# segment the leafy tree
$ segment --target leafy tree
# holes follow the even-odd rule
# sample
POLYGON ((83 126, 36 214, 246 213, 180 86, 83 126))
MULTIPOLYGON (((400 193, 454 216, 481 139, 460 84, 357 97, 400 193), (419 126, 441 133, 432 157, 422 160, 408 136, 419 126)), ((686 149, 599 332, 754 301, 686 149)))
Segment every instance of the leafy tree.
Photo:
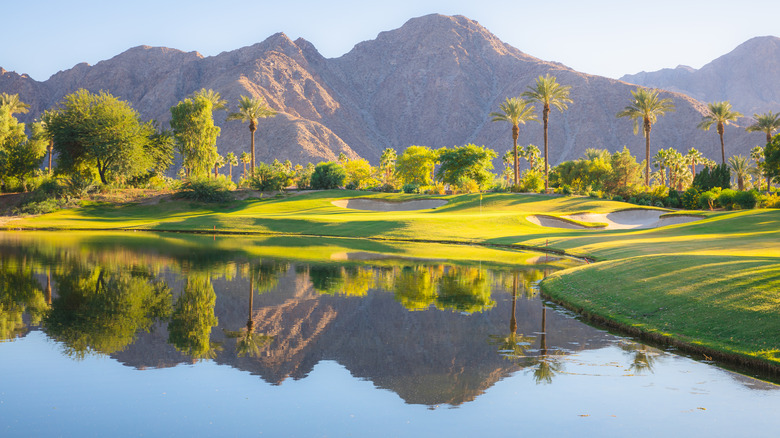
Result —
POLYGON ((46 149, 48 142, 44 129, 40 123, 34 123, 32 126, 33 135, 28 139, 25 135, 20 142, 12 141, 6 141, 3 145, 7 160, 4 167, 7 176, 18 178, 23 181, 39 167, 46 153, 46 149))
POLYGON ((642 88, 637 88, 637 90, 631 92, 633 99, 630 105, 626 107, 616 115, 618 118, 627 117, 634 121, 634 134, 638 134, 639 122, 641 119, 646 145, 645 176, 645 186, 649 186, 650 146, 650 134, 653 124, 656 123, 658 117, 664 115, 668 112, 674 111, 674 105, 671 99, 667 98, 659 99, 659 91, 642 88))
POLYGON ((500 112, 491 112, 489 115, 493 122, 500 121, 504 121, 509 122, 512 128, 513 147, 514 155, 514 185, 518 187, 519 181, 519 163, 517 142, 519 135, 519 124, 524 124, 528 121, 537 120, 534 112, 534 106, 529 104, 525 100, 515 97, 511 98, 507 98, 505 102, 500 105, 500 112))
POLYGON ((208 175, 217 157, 216 141, 220 133, 220 128, 214 125, 213 114, 213 102, 202 96, 197 96, 193 98, 187 98, 171 108, 172 119, 170 123, 176 143, 176 147, 183 159, 183 165, 187 171, 187 176, 198 177, 208 175))
POLYGON ((709 130, 712 125, 716 125, 718 134, 720 139, 722 154, 722 164, 726 163, 724 139, 724 132, 725 126, 738 119, 742 114, 736 111, 733 111, 731 104, 727 101, 719 102, 708 103, 708 110, 707 115, 703 116, 702 120, 697 127, 703 130, 709 130))
POLYGON ((631 154, 628 148, 624 146, 623 151, 615 152, 611 157, 611 163, 612 171, 609 176, 605 179, 604 184, 605 190, 611 193, 626 197, 638 192, 641 185, 641 171, 642 167, 631 154))
POLYGON ((176 349, 196 359, 214 358, 218 349, 217 345, 210 341, 210 334, 213 327, 217 326, 218 322, 215 312, 216 295, 208 274, 197 272, 191 272, 188 276, 183 294, 178 298, 173 308, 171 320, 168 325, 169 341, 176 349))
POLYGON ((548 74, 545 77, 539 76, 534 87, 529 87, 529 91, 523 93, 522 96, 533 101, 539 102, 543 106, 544 148, 544 160, 545 190, 549 189, 549 172, 548 143, 548 125, 550 109, 551 105, 562 112, 568 108, 568 104, 573 102, 569 97, 571 87, 562 85, 557 82, 557 78, 548 74))
POLYGON ((331 162, 324 162, 317 164, 311 177, 311 188, 316 190, 321 189, 334 189, 343 186, 347 175, 343 168, 339 163, 331 162))
POLYGON ((160 144, 152 140, 156 132, 152 122, 143 123, 138 114, 127 102, 122 101, 103 91, 97 94, 81 89, 64 97, 57 109, 46 112, 43 117, 47 130, 54 142, 54 148, 58 156, 58 168, 63 172, 69 173, 83 170, 96 171, 100 177, 102 183, 107 184, 110 179, 121 179, 140 175, 155 167, 154 157, 161 151, 156 149, 160 144))
POLYGON ((257 129, 258 119, 262 118, 273 117, 278 113, 267 105, 262 97, 253 98, 241 96, 238 105, 238 111, 228 115, 227 120, 239 120, 243 123, 248 121, 251 140, 251 174, 254 175, 255 162, 255 133, 257 129))
POLYGON ((374 170, 367 160, 361 158, 361 159, 348 160, 343 166, 347 176, 346 181, 349 188, 362 189, 376 182, 372 177, 374 170))
POLYGON ((461 185, 462 180, 471 180, 476 182, 481 190, 492 181, 494 177, 491 171, 493 167, 492 160, 496 157, 496 153, 491 149, 471 144, 460 147, 455 147, 451 149, 443 149, 439 154, 439 159, 441 164, 436 174, 438 179, 445 183, 453 185, 461 185))
POLYGON ((231 181, 232 179, 232 167, 237 166, 238 164, 238 159, 234 153, 233 152, 229 152, 226 156, 226 161, 229 167, 229 177, 231 181))
POLYGON ((436 291, 439 275, 424 266, 419 265, 415 266, 404 266, 395 277, 393 287, 395 300, 399 302, 405 308, 410 311, 425 310, 434 304, 437 295, 436 291))
POLYGON ((765 162, 764 160, 765 171, 767 175, 767 178, 775 179, 780 177, 780 134, 776 134, 771 140, 764 149, 764 154, 765 162))
POLYGON ((413 146, 408 147, 397 159, 396 166, 396 174, 402 184, 415 184, 420 186, 433 184, 433 171, 438 158, 437 152, 425 146, 413 146))
POLYGON ((774 114, 771 110, 767 113, 761 114, 754 114, 755 123, 747 127, 745 131, 752 132, 762 132, 766 134, 766 143, 771 143, 772 133, 780 128, 780 114, 774 114))
POLYGON ((726 189, 730 187, 731 177, 730 170, 725 163, 720 165, 716 165, 711 168, 709 167, 704 167, 693 179, 692 185, 703 192, 709 191, 716 187, 726 189))

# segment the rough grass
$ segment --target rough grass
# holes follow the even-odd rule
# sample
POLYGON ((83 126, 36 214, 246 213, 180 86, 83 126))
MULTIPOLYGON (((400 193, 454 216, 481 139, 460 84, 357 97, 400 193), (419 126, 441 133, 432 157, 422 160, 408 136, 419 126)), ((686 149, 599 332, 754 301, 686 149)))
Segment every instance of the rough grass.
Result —
POLYGON ((330 201, 366 196, 393 201, 420 199, 420 195, 384 194, 344 191, 324 191, 270 199, 251 199, 219 205, 196 204, 184 201, 167 201, 153 206, 137 205, 117 206, 101 204, 8 222, 5 227, 32 229, 132 229, 313 235, 418 241, 455 242, 527 246, 557 250, 602 262, 557 273, 543 283, 543 290, 582 311, 650 334, 698 346, 705 352, 720 351, 735 357, 750 358, 780 370, 780 303, 777 298, 780 287, 780 210, 757 210, 726 212, 697 212, 704 220, 656 229, 634 230, 578 230, 542 228, 524 219, 531 214, 565 215, 584 211, 598 213, 636 207, 624 203, 588 198, 508 194, 441 196, 448 204, 435 210, 384 212, 349 210, 333 206, 330 201))

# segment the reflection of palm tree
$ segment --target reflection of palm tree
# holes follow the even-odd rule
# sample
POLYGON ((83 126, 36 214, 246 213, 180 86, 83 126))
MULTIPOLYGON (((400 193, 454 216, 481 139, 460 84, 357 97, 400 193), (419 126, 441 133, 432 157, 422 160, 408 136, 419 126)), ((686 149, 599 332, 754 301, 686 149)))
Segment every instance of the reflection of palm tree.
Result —
POLYGON ((232 338, 236 338, 236 352, 239 357, 249 356, 255 358, 259 357, 263 348, 273 340, 273 336, 262 334, 258 334, 254 332, 255 326, 253 318, 254 275, 254 269, 250 275, 249 300, 249 312, 245 330, 232 332, 226 330, 226 335, 232 338))
POLYGON ((628 353, 634 354, 632 362, 629 366, 630 370, 637 374, 641 374, 648 371, 652 374, 655 360, 656 352, 649 349, 647 345, 631 342, 633 343, 622 344, 621 348, 628 353))
POLYGON ((526 357, 525 353, 534 337, 516 333, 517 329, 516 312, 516 303, 518 280, 518 273, 514 272, 513 278, 512 299, 509 334, 504 336, 498 335, 489 335, 490 344, 497 346, 500 354, 509 359, 518 359, 526 357))
POLYGON ((546 307, 543 303, 542 308, 542 325, 540 337, 540 352, 537 361, 537 365, 533 374, 537 384, 542 383, 548 384, 552 383, 552 378, 563 369, 562 365, 557 355, 548 353, 546 341, 546 307))

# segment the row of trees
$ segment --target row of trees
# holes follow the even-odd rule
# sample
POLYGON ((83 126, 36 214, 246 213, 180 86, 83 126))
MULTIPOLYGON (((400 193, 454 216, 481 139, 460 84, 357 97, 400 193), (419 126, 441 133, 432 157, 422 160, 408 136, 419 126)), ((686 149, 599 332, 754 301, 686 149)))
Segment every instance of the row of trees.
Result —
MULTIPOLYGON (((512 128, 514 167, 514 186, 519 187, 518 141, 519 133, 519 125, 531 121, 538 121, 532 101, 542 105, 542 113, 544 136, 544 162, 543 169, 545 190, 549 189, 548 125, 551 107, 563 112, 572 101, 569 97, 571 87, 559 84, 556 78, 549 75, 537 77, 536 83, 519 97, 508 98, 500 106, 500 111, 490 113, 491 120, 509 122, 512 128)), ((658 90, 641 88, 631 91, 632 99, 629 105, 617 113, 616 117, 631 119, 634 123, 634 133, 638 134, 640 123, 645 139, 646 152, 644 185, 650 187, 650 134, 653 126, 659 117, 675 110, 672 100, 668 98, 660 98, 658 90)), ((724 136, 725 127, 743 116, 734 110, 728 101, 709 103, 705 114, 698 125, 699 129, 708 130, 714 125, 720 138, 722 157, 722 164, 726 164, 724 136)), ((766 134, 766 144, 771 142, 772 133, 780 129, 780 115, 770 112, 763 114, 754 114, 755 123, 746 128, 749 132, 762 132, 766 134)), ((780 175, 767 173, 767 177, 780 175)))

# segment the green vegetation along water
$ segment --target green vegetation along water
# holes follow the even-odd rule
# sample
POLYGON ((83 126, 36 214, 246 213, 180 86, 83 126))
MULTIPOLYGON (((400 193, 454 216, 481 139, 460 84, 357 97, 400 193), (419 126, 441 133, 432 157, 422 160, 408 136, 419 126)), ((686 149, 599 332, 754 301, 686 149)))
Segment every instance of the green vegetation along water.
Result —
POLYGON ((579 262, 540 254, 460 245, 398 244, 351 239, 216 236, 139 233, 24 233, 0 233, 0 373, 5 377, 0 394, 0 432, 3 436, 162 435, 222 436, 261 433, 276 436, 410 436, 435 435, 466 436, 548 431, 553 424, 558 436, 648 434, 741 434, 749 428, 757 437, 777 429, 780 394, 777 386, 664 351, 585 325, 568 312, 540 299, 536 285, 546 276, 579 262), (666 421, 646 429, 647 418, 662 418, 666 421))

